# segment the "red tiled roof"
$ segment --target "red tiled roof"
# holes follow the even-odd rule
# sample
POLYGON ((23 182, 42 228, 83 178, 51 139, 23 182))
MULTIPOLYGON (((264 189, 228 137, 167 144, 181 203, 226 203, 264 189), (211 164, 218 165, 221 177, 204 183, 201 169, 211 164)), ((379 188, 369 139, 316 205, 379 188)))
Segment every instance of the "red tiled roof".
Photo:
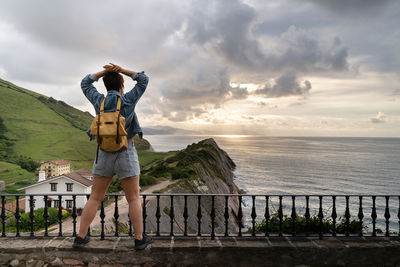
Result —
POLYGON ((71 163, 65 160, 52 160, 48 162, 58 165, 67 165, 71 163))
POLYGON ((66 176, 78 182, 87 186, 91 186, 93 182, 93 181, 90 180, 86 178, 80 173, 76 172, 67 173, 62 175, 62 176, 66 176))
POLYGON ((84 169, 78 169, 80 170, 76 170, 75 172, 83 176, 93 176, 92 172, 88 170, 84 169))

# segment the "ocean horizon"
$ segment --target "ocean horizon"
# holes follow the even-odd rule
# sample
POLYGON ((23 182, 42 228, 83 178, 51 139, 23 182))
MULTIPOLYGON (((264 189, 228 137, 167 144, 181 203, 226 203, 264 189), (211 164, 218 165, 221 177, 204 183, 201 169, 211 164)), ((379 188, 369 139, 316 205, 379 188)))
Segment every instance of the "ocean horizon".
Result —
MULTIPOLYGON (((400 138, 390 137, 322 137, 288 136, 232 135, 147 135, 143 137, 150 142, 155 151, 159 152, 184 149, 188 145, 209 138, 214 138, 220 148, 227 152, 237 166, 234 172, 234 182, 244 191, 249 194, 284 195, 292 194, 296 195, 398 195, 400 191, 400 138)), ((389 201, 391 220, 390 231, 398 231, 397 214, 399 207, 399 199, 391 197, 389 201)), ((378 217, 377 225, 384 231, 385 198, 377 197, 376 204, 378 217)), ((363 201, 364 223, 371 223, 372 198, 365 196, 363 201)), ((352 196, 349 201, 351 219, 357 219, 359 208, 359 200, 358 196, 352 196)), ((336 210, 338 217, 343 216, 345 209, 345 196, 337 196, 336 201, 336 210)), ((332 210, 332 197, 325 196, 323 200, 324 217, 329 217, 332 210)), ((256 212, 261 218, 265 211, 265 199, 257 196, 256 203, 256 212)), ((317 196, 310 198, 310 216, 318 214, 319 201, 317 196)), ((297 196, 296 201, 296 212, 305 215, 305 197, 297 196)), ((284 214, 290 215, 292 207, 292 197, 284 197, 282 202, 284 214)), ((251 197, 244 197, 244 214, 251 214, 251 197)), ((271 210, 277 210, 279 202, 277 196, 270 196, 270 206, 271 210)), ((246 216, 247 225, 251 220, 250 216, 246 216)))

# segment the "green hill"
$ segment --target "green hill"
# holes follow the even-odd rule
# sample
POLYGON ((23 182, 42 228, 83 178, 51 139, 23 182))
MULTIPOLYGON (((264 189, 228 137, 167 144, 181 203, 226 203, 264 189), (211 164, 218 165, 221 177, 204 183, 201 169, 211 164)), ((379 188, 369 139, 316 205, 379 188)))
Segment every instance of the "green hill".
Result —
MULTIPOLYGON (((91 169, 96 149, 96 142, 90 142, 85 130, 89 127, 93 117, 87 112, 83 112, 51 97, 45 96, 17 86, 0 78, 0 179, 6 180, 6 185, 11 181, 18 182, 36 174, 27 172, 18 166, 18 159, 22 160, 30 158, 35 161, 62 159, 70 161, 74 169, 84 168, 91 169)), ((151 162, 154 157, 161 157, 144 150, 150 147, 149 143, 145 140, 141 140, 135 135, 135 144, 139 154, 143 153, 141 164, 151 162)))
POLYGON ((48 160, 62 158, 72 162, 79 161, 88 161, 92 159, 96 147, 94 142, 88 142, 88 138, 86 134, 83 130, 83 126, 74 125, 72 121, 74 117, 89 126, 92 118, 89 114, 78 110, 65 104, 58 103, 58 101, 22 88, 0 79, 0 92, 1 96, 0 105, 0 115, 7 130, 4 135, 12 142, 12 149, 15 154, 30 157, 36 160, 48 160))

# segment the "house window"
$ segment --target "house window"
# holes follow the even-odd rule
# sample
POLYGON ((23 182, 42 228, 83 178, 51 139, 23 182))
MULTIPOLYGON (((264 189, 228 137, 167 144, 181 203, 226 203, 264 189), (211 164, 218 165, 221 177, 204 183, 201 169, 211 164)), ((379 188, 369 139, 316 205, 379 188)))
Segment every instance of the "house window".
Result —
POLYGON ((52 200, 47 200, 47 207, 51 207, 52 200))
POLYGON ((50 183, 51 187, 51 191, 57 191, 57 183, 50 183))
POLYGON ((73 190, 73 183, 66 183, 67 189, 67 191, 72 192, 73 190))
POLYGON ((59 207, 60 205, 60 201, 58 200, 54 200, 54 207, 59 207))
POLYGON ((71 208, 72 210, 73 206, 73 200, 66 200, 66 208, 71 208))

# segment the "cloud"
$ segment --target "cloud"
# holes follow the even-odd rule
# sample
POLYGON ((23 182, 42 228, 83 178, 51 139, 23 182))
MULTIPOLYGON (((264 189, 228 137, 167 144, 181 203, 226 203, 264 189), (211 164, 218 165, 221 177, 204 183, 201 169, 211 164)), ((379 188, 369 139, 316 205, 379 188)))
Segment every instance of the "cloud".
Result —
POLYGON ((268 98, 280 97, 297 95, 306 97, 309 93, 312 87, 311 83, 307 80, 303 81, 303 85, 300 85, 294 72, 287 72, 278 78, 277 78, 274 85, 267 84, 264 88, 255 90, 255 95, 262 95, 268 98))
POLYGON ((335 1, 327 0, 312 0, 312 2, 325 8, 339 15, 353 15, 351 16, 358 15, 376 15, 380 13, 385 7, 387 7, 390 2, 394 2, 397 0, 378 0, 380 1, 374 0, 333 0, 335 1))
MULTIPOLYGON (((34 3, 27 1, 5 1, 0 13, 2 25, 8 25, 3 37, 0 52, 2 60, 0 67, 6 70, 8 77, 13 80, 27 81, 44 85, 62 83, 65 88, 77 84, 82 77, 89 72, 98 71, 95 67, 111 61, 140 70, 144 70, 151 76, 152 98, 154 104, 161 105, 155 108, 170 119, 188 119, 205 112, 208 106, 220 107, 225 102, 231 100, 244 100, 250 95, 246 88, 230 87, 231 79, 245 80, 254 75, 258 75, 259 83, 264 83, 272 77, 281 76, 289 69, 296 69, 297 75, 306 73, 346 71, 348 67, 348 49, 340 41, 339 37, 331 36, 327 46, 312 32, 292 26, 275 36, 255 36, 252 31, 263 19, 263 15, 258 12, 257 7, 239 0, 195 1, 184 3, 180 1, 170 1, 166 3, 156 0, 137 3, 121 0, 113 2, 112 9, 109 4, 100 6, 94 1, 86 1, 77 5, 69 2, 53 3, 38 0, 34 3), (169 100, 163 103, 158 101, 160 95, 169 100), (172 117, 170 113, 184 112, 172 117), (159 10, 156 16, 152 15, 155 9, 159 10), (19 53, 10 53, 15 48, 19 53)), ((296 92, 277 92, 281 89, 276 87, 273 95, 270 91, 270 97, 283 95, 296 92)), ((303 86, 292 86, 292 90, 307 88, 303 86)), ((54 96, 63 97, 66 95, 54 92, 54 96)))
POLYGON ((328 45, 319 41, 315 32, 299 29, 292 25, 284 32, 278 35, 266 36, 269 38, 261 38, 253 35, 253 29, 255 28, 262 32, 262 27, 268 24, 258 21, 260 16, 252 6, 240 1, 222 1, 194 1, 188 11, 188 22, 183 34, 189 43, 209 52, 222 59, 225 63, 233 64, 242 71, 263 72, 268 71, 277 73, 288 68, 298 68, 302 73, 317 72, 347 71, 349 66, 348 59, 348 48, 342 45, 339 37, 335 36, 328 45))
POLYGON ((245 99, 249 94, 246 88, 232 87, 230 84, 230 74, 227 69, 216 66, 204 68, 201 65, 195 68, 196 72, 181 75, 176 74, 165 82, 162 86, 161 90, 161 94, 164 101, 158 108, 161 113, 168 118, 174 121, 182 121, 196 117, 208 112, 213 108, 219 108, 226 102, 232 100, 245 99), (174 116, 175 112, 179 112, 179 116, 174 116))
MULTIPOLYGON (((213 0, 171 1, 152 0, 137 2, 122 0, 106 3, 90 0, 77 4, 73 2, 25 1, 3 0, 0 12, 0 74, 6 79, 78 106, 88 103, 79 90, 79 82, 88 73, 99 71, 102 65, 111 61, 136 71, 144 70, 150 77, 149 87, 137 107, 138 115, 145 119, 155 117, 165 122, 185 122, 207 117, 217 109, 222 110, 232 104, 239 111, 252 116, 254 112, 288 113, 319 106, 326 106, 327 102, 336 100, 325 98, 327 91, 336 92, 335 99, 342 100, 360 89, 361 83, 351 70, 356 64, 360 65, 360 76, 364 77, 366 69, 385 74, 398 70, 400 45, 397 31, 399 5, 394 1, 349 0, 329 1, 278 1, 274 2, 259 0, 213 0), (354 81, 349 88, 333 90, 341 77, 354 81), (304 99, 300 102, 292 103, 282 97, 297 96, 304 99), (261 89, 255 90, 231 84, 252 84, 261 89), (311 101, 313 105, 299 105, 311 101), (291 107, 289 112, 285 107, 291 107)), ((381 88, 375 94, 398 87, 398 81, 374 83, 373 88, 381 88)), ((347 114, 355 109, 350 104, 344 108, 326 111, 336 115, 339 111, 347 114)), ((368 115, 380 109, 378 100, 375 107, 369 107, 368 115)), ((315 111, 307 111, 306 117, 315 111)))
POLYGON ((378 112, 378 113, 375 117, 371 117, 369 120, 371 121, 369 122, 376 123, 382 123, 386 122, 386 115, 384 113, 380 112, 378 112))

